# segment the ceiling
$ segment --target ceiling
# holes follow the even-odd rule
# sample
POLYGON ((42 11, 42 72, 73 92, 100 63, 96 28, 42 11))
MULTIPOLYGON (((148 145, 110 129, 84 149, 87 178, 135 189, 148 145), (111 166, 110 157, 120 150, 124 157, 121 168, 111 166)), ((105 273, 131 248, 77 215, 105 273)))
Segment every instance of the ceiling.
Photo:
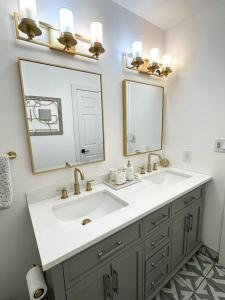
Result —
POLYGON ((148 21, 164 30, 166 30, 172 27, 178 23, 184 20, 194 12, 200 9, 200 7, 204 4, 204 0, 113 0, 113 1, 148 21))

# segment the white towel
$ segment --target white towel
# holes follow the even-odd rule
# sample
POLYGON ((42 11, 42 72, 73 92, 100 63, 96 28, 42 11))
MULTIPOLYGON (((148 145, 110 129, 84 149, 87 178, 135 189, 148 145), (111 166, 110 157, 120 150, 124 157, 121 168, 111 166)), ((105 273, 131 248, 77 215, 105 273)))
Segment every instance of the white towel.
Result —
POLYGON ((13 190, 12 189, 12 183, 11 176, 9 158, 7 154, 5 155, 0 155, 0 208, 3 208, 10 207, 12 203, 13 190))

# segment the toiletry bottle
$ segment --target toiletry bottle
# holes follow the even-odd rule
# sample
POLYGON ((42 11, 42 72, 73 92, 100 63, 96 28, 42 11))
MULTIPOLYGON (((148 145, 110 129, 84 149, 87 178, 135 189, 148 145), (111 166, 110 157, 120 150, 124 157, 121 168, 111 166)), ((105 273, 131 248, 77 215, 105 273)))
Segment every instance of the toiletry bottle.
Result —
POLYGON ((126 172, 126 178, 129 182, 130 181, 134 179, 134 169, 130 161, 129 160, 127 165, 126 172))
POLYGON ((122 167, 118 169, 116 173, 116 176, 115 183, 118 185, 124 184, 126 181, 126 168, 122 167))

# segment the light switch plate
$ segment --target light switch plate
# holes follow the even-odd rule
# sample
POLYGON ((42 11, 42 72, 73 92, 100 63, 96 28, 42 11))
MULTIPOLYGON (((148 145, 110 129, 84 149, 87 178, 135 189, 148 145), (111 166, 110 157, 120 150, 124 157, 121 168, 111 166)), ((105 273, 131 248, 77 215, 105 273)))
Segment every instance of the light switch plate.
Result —
POLYGON ((183 161, 189 163, 191 163, 192 155, 192 151, 184 151, 183 154, 183 161))
POLYGON ((215 152, 224 153, 225 153, 225 138, 217 138, 215 141, 215 152))

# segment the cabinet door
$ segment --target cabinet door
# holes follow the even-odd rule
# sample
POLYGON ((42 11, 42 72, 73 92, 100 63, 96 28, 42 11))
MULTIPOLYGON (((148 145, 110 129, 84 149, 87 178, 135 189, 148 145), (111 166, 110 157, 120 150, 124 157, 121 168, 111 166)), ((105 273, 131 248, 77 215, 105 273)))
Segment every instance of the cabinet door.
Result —
POLYGON ((187 210, 184 210, 176 216, 173 222, 172 231, 173 232, 172 237, 172 261, 171 266, 172 270, 185 258, 186 252, 186 238, 187 214, 187 210))
POLYGON ((112 285, 111 287, 112 282, 110 274, 110 270, 109 266, 106 266, 88 275, 75 285, 66 292, 67 296, 67 300, 111 300, 112 298, 112 285))
POLYGON ((142 299, 142 248, 138 246, 136 248, 129 250, 116 259, 112 264, 111 269, 112 278, 113 300, 138 300, 142 299))
POLYGON ((199 203, 190 207, 188 217, 188 225, 187 244, 187 254, 189 254, 200 242, 200 226, 201 214, 202 206, 201 202, 197 202, 199 203))

